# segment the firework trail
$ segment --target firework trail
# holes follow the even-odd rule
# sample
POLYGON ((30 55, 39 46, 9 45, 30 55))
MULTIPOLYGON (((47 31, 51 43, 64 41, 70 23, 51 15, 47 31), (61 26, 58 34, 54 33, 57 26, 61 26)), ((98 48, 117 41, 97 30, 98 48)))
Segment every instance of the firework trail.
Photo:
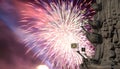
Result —
POLYGON ((79 65, 83 63, 83 57, 86 58, 91 58, 94 54, 94 48, 92 44, 88 40, 85 34, 86 34, 86 30, 90 32, 90 30, 85 26, 89 26, 89 25, 88 21, 93 19, 93 15, 95 12, 90 6, 93 1, 94 0, 68 0, 50 0, 46 1, 40 0, 35 0, 36 5, 32 3, 27 4, 27 8, 23 9, 23 11, 21 11, 21 13, 23 17, 20 22, 20 26, 16 29, 18 29, 24 33, 24 38, 22 35, 22 39, 28 48, 28 51, 26 52, 33 51, 34 51, 34 56, 43 60, 43 62, 48 61, 51 63, 52 67, 54 67, 56 69, 80 69, 79 65), (82 28, 83 26, 85 29, 85 30, 82 28))

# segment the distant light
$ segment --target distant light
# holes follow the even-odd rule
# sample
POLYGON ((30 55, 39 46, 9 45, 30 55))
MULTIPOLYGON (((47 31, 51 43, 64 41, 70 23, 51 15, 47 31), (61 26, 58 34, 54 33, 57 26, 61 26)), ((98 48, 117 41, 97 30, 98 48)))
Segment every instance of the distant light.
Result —
POLYGON ((37 66, 37 69, 49 69, 48 66, 44 65, 41 65, 37 66))

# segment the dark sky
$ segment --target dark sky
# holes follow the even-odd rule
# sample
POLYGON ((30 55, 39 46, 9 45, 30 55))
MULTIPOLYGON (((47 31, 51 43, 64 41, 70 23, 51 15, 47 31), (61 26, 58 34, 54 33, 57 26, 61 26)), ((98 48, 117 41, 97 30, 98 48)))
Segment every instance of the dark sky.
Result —
MULTIPOLYGON (((26 50, 25 45, 21 44, 23 43, 18 42, 17 37, 16 38, 13 32, 10 28, 5 25, 6 23, 4 22, 10 22, 8 23, 14 22, 16 21, 18 16, 16 12, 17 11, 14 4, 14 0, 0 0, 0 69, 35 69, 35 66, 38 64, 39 60, 33 58, 31 53, 25 54, 26 50), (5 16, 7 17, 4 17, 5 16)), ((23 0, 20 2, 28 2, 28 0, 23 0)))
POLYGON ((35 60, 29 52, 29 54, 25 54, 26 49, 23 44, 19 43, 14 36, 15 36, 10 29, 5 26, 1 21, 0 24, 0 69, 32 69, 32 67, 33 67, 37 64, 36 59, 35 60))

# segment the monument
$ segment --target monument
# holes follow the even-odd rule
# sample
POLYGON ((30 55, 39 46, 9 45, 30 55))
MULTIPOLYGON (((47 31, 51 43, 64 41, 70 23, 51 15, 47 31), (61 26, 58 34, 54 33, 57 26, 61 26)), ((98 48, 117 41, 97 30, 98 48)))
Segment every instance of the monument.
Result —
POLYGON ((97 3, 93 4, 93 8, 95 8, 97 12, 95 16, 95 20, 94 22, 95 24, 94 26, 98 26, 96 25, 98 22, 99 21, 95 21, 98 20, 99 20, 101 24, 99 25, 97 25, 102 27, 99 27, 93 28, 95 33, 98 34, 100 34, 102 37, 103 38, 99 40, 98 38, 98 41, 96 35, 95 37, 97 42, 96 42, 92 43, 95 45, 96 49, 96 53, 93 59, 90 60, 88 64, 89 68, 90 69, 120 69, 120 0, 96 0, 96 2, 97 3), (102 40, 102 42, 98 43, 96 43, 100 41, 102 40))

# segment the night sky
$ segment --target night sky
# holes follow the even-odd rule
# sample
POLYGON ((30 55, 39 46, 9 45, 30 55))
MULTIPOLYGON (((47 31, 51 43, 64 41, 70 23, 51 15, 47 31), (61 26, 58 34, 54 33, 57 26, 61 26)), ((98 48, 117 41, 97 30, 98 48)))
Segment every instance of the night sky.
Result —
MULTIPOLYGON (((8 27, 6 26, 6 22, 11 23, 17 22, 17 21, 19 14, 15 12, 17 12, 17 9, 15 7, 20 5, 15 5, 15 1, 14 3, 15 0, 0 0, 0 69, 37 69, 34 67, 39 64, 39 60, 37 59, 32 56, 32 53, 29 53, 25 54, 26 50, 25 45, 19 42, 18 39, 10 28, 11 27, 8 27)), ((20 3, 21 2, 25 2, 23 3, 30 1, 28 0, 20 0, 20 3)), ((19 0, 17 0, 18 2, 19 2, 19 0)))

